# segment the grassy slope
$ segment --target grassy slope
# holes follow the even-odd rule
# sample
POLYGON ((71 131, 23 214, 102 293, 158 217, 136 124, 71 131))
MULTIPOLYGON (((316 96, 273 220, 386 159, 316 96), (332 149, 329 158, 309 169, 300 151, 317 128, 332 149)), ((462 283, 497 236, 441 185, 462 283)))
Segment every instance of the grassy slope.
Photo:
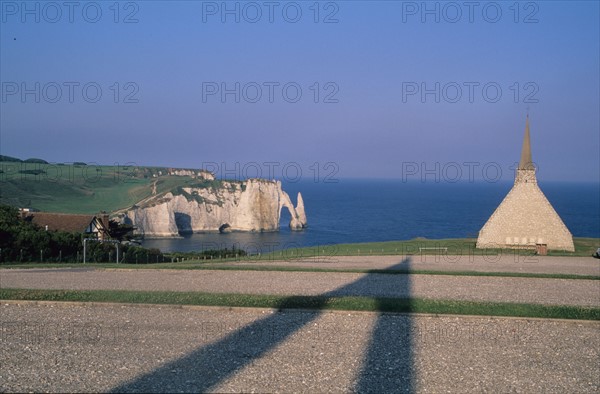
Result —
POLYGON ((129 207, 139 201, 152 195, 152 183, 157 180, 157 192, 161 193, 194 181, 191 177, 169 176, 153 178, 149 174, 162 170, 164 174, 167 169, 148 167, 135 167, 140 171, 134 172, 133 167, 56 165, 25 164, 0 162, 0 189, 0 203, 21 207, 29 207, 50 212, 77 213, 96 213, 102 210, 110 212, 129 207), (23 171, 41 170, 46 172, 38 175, 19 173, 23 171))

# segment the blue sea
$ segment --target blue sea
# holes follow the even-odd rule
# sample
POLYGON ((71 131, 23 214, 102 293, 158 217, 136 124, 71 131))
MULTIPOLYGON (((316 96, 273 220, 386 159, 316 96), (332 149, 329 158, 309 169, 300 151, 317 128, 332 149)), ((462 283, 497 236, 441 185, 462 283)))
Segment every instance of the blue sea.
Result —
MULTIPOLYGON (((421 236, 429 239, 477 237, 478 232, 511 188, 512 182, 437 183, 403 182, 399 180, 340 180, 336 183, 316 183, 305 181, 294 183, 284 183, 283 187, 295 205, 297 192, 302 192, 309 226, 305 231, 290 231, 288 224, 291 216, 283 207, 280 231, 267 233, 194 234, 176 239, 148 239, 142 244, 146 247, 158 248, 165 252, 174 251, 196 251, 236 247, 255 253, 288 248, 347 243, 406 240, 421 236)), ((546 182, 538 184, 574 236, 579 237, 600 237, 600 184, 546 182)))

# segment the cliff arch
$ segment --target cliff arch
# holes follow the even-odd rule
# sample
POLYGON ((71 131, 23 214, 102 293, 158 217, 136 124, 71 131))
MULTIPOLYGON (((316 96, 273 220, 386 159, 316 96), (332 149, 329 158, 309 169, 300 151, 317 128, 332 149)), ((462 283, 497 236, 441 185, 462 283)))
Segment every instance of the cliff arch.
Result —
POLYGON ((298 193, 297 203, 297 207, 294 207, 289 196, 286 192, 282 190, 281 195, 279 211, 279 217, 281 217, 281 211, 283 207, 287 208, 290 214, 291 218, 289 225, 292 231, 298 231, 303 229, 307 227, 306 216, 304 210, 304 206, 302 197, 300 193, 298 193))

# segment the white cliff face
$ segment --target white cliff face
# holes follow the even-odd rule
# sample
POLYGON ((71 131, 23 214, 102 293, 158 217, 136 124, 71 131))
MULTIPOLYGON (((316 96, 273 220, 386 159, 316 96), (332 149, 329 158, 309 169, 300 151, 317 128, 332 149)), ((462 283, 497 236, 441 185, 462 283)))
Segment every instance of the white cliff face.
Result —
POLYGON ((172 176, 184 176, 195 177, 201 179, 213 180, 215 179, 213 174, 207 171, 203 170, 178 169, 171 169, 168 174, 172 176))
POLYGON ((302 223, 305 228, 307 224, 307 220, 305 212, 303 199, 301 193, 299 192, 297 196, 297 204, 296 209, 298 216, 298 220, 302 223))
MULTIPOLYGON (((304 209, 304 205, 301 193, 298 193, 297 200, 297 205, 295 210, 290 210, 292 217, 290 222, 290 226, 291 230, 298 231, 296 230, 301 230, 307 227, 307 222, 306 215, 304 209)), ((291 201, 289 201, 289 195, 288 197, 286 193, 286 196, 290 206, 291 206, 291 201)))
POLYGON ((290 211, 291 217, 290 227, 294 230, 306 228, 306 218, 303 202, 299 194, 299 212, 294 208, 288 195, 281 189, 281 182, 256 179, 251 179, 244 182, 221 182, 221 188, 183 188, 176 193, 170 192, 152 197, 121 213, 122 220, 132 224, 147 236, 176 236, 182 233, 198 232, 234 231, 278 231, 281 210, 284 206, 290 211))

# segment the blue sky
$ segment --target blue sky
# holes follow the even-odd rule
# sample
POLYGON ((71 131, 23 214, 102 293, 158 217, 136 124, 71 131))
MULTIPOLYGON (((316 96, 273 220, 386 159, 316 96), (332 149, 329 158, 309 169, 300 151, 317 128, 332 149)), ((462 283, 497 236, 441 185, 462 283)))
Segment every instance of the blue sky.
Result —
POLYGON ((0 153, 24 158, 39 157, 54 162, 84 161, 105 164, 121 163, 181 167, 201 167, 203 163, 223 163, 230 169, 258 162, 265 176, 270 162, 300 166, 304 177, 313 176, 316 162, 322 176, 333 169, 326 163, 334 163, 337 177, 400 178, 430 168, 454 180, 457 162, 466 180, 470 162, 476 178, 481 178, 483 167, 501 168, 503 180, 512 178, 511 166, 518 160, 527 110, 530 116, 534 162, 538 163, 540 180, 600 181, 600 14, 598 2, 474 2, 471 10, 461 2, 413 2, 373 1, 303 2, 178 2, 142 1, 118 3, 118 14, 113 2, 74 2, 71 10, 61 2, 1 2, 0 75, 2 86, 0 129, 0 153))

